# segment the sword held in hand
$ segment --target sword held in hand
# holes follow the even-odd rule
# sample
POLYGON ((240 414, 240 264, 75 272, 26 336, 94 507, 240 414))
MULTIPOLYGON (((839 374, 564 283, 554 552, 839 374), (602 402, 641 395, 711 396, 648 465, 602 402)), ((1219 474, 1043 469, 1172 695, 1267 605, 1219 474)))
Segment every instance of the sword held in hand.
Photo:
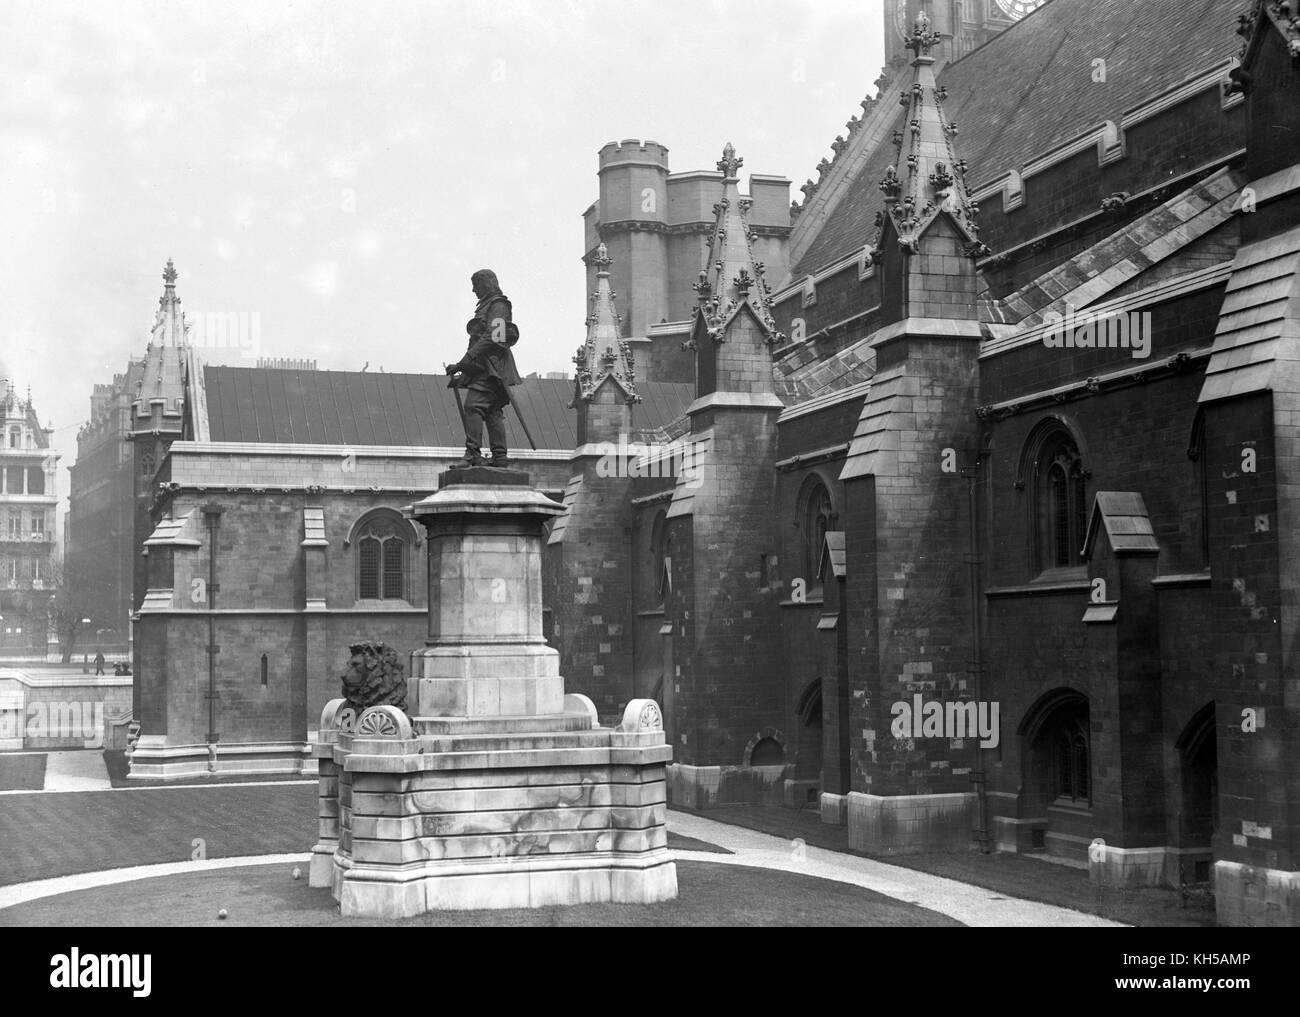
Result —
MULTIPOLYGON (((502 382, 501 386, 505 394, 507 404, 513 409, 521 427, 532 449, 536 450, 537 446, 529 428, 518 407, 511 393, 509 384, 502 382)), ((444 365, 444 369, 448 375, 448 386, 454 392, 460 415, 463 421, 464 415, 464 408, 459 386, 456 381, 459 371, 453 373, 452 369, 453 365, 444 365)))

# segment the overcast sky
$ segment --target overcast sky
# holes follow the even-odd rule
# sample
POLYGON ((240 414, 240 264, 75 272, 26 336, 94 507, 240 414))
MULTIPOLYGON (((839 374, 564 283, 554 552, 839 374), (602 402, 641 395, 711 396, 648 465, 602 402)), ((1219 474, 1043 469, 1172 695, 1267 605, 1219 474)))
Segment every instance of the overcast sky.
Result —
MULTIPOLYGON (((523 372, 573 369, 569 359, 583 338, 585 307, 581 212, 597 198, 597 150, 610 139, 651 138, 670 148, 670 170, 711 169, 728 139, 745 159, 742 188, 751 172, 791 177, 792 198, 869 91, 883 61, 881 0, 473 0, 469 2, 350 2, 126 3, 3 0, 0 23, 0 357, 53 425, 65 468, 75 459, 75 431, 88 415, 90 391, 143 351, 169 255, 180 273, 178 289, 185 311, 258 314, 261 356, 314 358, 322 369, 435 372, 464 351, 464 322, 474 308, 468 275, 480 266, 496 268, 523 333, 516 357, 523 372)), ((253 364, 237 351, 208 351, 209 361, 253 364)))

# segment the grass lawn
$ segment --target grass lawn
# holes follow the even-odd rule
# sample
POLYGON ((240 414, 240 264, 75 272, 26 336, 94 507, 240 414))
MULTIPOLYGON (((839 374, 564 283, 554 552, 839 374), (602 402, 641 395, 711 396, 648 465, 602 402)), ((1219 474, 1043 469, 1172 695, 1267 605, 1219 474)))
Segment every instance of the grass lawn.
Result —
POLYGON ((0 844, 5 845, 6 863, 0 870, 1 885, 104 869, 191 859, 198 839, 207 858, 308 851, 316 840, 317 822, 316 786, 289 786, 52 793, 6 796, 0 806, 0 844))
POLYGON ((97 925, 142 927, 235 925, 242 926, 528 926, 557 927, 652 926, 822 926, 925 927, 961 925, 946 916, 856 887, 799 874, 702 862, 678 861, 679 898, 657 905, 598 904, 551 908, 432 913, 395 922, 341 917, 328 889, 307 887, 304 865, 302 879, 292 880, 290 865, 258 866, 155 878, 65 894, 0 910, 0 925, 67 927, 97 925), (225 921, 217 917, 223 907, 229 914, 225 921))
MULTIPOLYGON (((57 793, 6 796, 0 806, 0 843, 6 847, 6 864, 0 868, 0 885, 121 867, 190 860, 200 841, 206 858, 308 852, 317 839, 317 787, 313 785, 179 788, 127 792, 57 793)), ((723 848, 669 832, 669 847, 721 852, 723 848)))
POLYGON ((46 762, 46 754, 0 754, 0 790, 41 790, 44 785, 46 762))

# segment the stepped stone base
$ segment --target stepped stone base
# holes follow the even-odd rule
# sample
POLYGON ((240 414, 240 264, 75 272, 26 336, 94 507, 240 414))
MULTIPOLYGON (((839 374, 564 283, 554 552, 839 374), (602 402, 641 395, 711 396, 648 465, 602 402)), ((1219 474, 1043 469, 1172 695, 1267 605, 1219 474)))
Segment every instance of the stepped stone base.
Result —
POLYGON ((340 699, 327 706, 314 750, 320 764, 319 843, 314 847, 309 879, 312 886, 329 886, 344 915, 400 919, 436 909, 492 909, 603 902, 650 903, 676 898, 676 867, 667 846, 664 765, 671 757, 653 701, 633 701, 618 729, 593 727, 588 701, 573 696, 568 713, 494 718, 417 718, 413 723, 393 707, 373 707, 356 718, 340 699))
POLYGON ((308 744, 301 742, 220 742, 213 745, 206 744, 171 743, 166 735, 143 735, 137 741, 131 754, 128 780, 182 780, 221 774, 316 776, 316 764, 308 744))
POLYGON ((632 700, 617 728, 602 728, 589 698, 565 694, 556 652, 542 635, 541 553, 544 524, 564 508, 528 486, 527 474, 482 468, 448 470, 437 493, 406 510, 428 530, 430 626, 426 647, 413 653, 405 703, 412 716, 393 705, 374 705, 359 712, 341 698, 326 705, 312 754, 319 760, 319 841, 313 850, 310 885, 330 888, 343 914, 389 919, 413 916, 434 909, 493 909, 604 902, 651 903, 676 898, 676 868, 667 846, 665 764, 671 759, 658 706, 651 700, 632 700))
POLYGON ((1216 861, 1213 870, 1214 892, 1217 924, 1222 926, 1300 927, 1300 872, 1251 866, 1229 861, 1216 861))

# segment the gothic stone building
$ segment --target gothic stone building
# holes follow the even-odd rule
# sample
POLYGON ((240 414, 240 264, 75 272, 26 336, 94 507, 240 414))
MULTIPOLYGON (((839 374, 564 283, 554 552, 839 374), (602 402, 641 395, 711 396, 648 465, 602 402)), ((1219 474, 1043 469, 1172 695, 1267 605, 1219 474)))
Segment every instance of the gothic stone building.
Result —
POLYGON ((1300 450, 1294 365, 1300 358, 1300 26, 1288 5, 1247 0, 1052 0, 954 60, 952 4, 926 3, 906 31, 905 56, 888 68, 781 232, 757 179, 743 197, 730 145, 707 183, 715 195, 708 244, 655 268, 656 222, 628 223, 628 193, 607 187, 615 158, 655 162, 627 141, 601 150, 601 198, 590 214, 586 258, 599 305, 609 300, 610 256, 621 243, 641 331, 680 334, 693 356, 694 396, 683 418, 640 441, 613 312, 595 314, 580 360, 578 445, 564 494, 569 511, 551 534, 551 595, 565 678, 591 693, 603 712, 637 695, 660 699, 674 750, 672 799, 693 806, 732 801, 818 802, 824 821, 846 824, 852 847, 881 853, 980 847, 1089 860, 1096 880, 1125 885, 1212 881, 1223 924, 1299 924, 1300 678, 1300 450), (683 320, 674 297, 694 277, 694 308, 683 320), (624 434, 635 439, 610 470, 607 450, 624 434))
MULTIPOLYGON (((135 717, 142 729, 131 757, 131 777, 173 779, 215 772, 311 772, 308 740, 326 702, 338 694, 351 643, 385 641, 404 658, 423 646, 428 632, 426 554, 422 531, 402 510, 436 490, 438 474, 463 455, 463 427, 445 376, 204 365, 189 348, 182 374, 183 438, 170 441, 152 479, 146 529, 139 531, 144 569, 135 621, 135 717)), ((506 415, 511 453, 540 489, 560 498, 576 438, 569 380, 528 377, 512 394, 541 448, 529 451, 513 411, 506 415)), ((679 416, 690 392, 686 384, 643 383, 647 425, 656 428, 679 416)))

